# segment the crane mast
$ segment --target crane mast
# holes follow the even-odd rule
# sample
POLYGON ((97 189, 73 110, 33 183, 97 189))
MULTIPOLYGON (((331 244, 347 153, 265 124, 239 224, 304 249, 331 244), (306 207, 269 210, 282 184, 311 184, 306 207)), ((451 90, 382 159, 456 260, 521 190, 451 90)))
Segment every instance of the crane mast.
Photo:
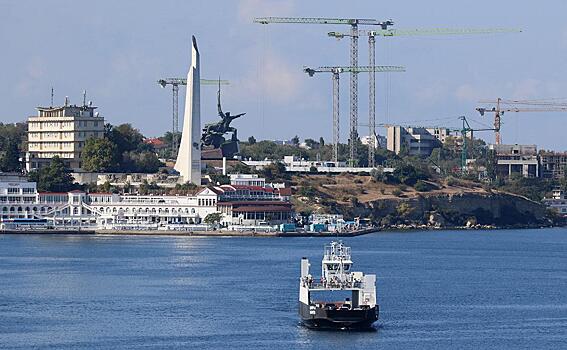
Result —
MULTIPOLYGON (((259 18, 254 18, 253 22, 261 24, 280 23, 303 24, 326 24, 351 25, 350 35, 351 39, 350 46, 350 67, 354 68, 358 67, 358 39, 359 25, 381 26, 384 29, 393 24, 392 20, 384 21, 379 21, 375 19, 345 18, 315 18, 301 17, 297 18, 287 17, 263 17, 259 18)), ((349 140, 349 165, 354 166, 356 162, 356 141, 358 137, 358 71, 352 70, 350 73, 350 107, 349 140)))
POLYGON ((339 116, 339 77, 340 73, 352 73, 353 71, 357 73, 366 72, 374 73, 377 72, 404 72, 406 68, 399 66, 377 66, 339 67, 324 66, 322 67, 314 68, 304 67, 304 71, 310 76, 313 76, 317 73, 332 73, 333 91, 333 162, 338 162, 338 156, 339 134, 340 129, 339 116))
MULTIPOLYGON (((380 23, 381 28, 376 30, 359 30, 355 33, 328 32, 328 36, 341 39, 350 35, 352 43, 356 36, 368 36, 369 56, 369 67, 375 66, 375 40, 376 36, 390 37, 397 36, 437 35, 454 35, 477 34, 503 33, 514 32, 521 32, 521 30, 504 28, 472 29, 462 28, 444 28, 422 29, 392 29, 388 27, 394 24, 392 20, 380 23)), ((369 167, 374 167, 375 157, 375 124, 376 126, 375 117, 376 106, 375 101, 376 96, 375 87, 375 75, 373 71, 370 71, 369 82, 369 123, 368 121, 370 142, 368 144, 369 167)))
MULTIPOLYGON (((168 85, 172 85, 172 139, 170 147, 171 147, 172 155, 175 156, 179 142, 179 120, 178 113, 179 109, 178 104, 178 94, 180 85, 187 85, 187 78, 166 78, 156 81, 163 89, 168 85)), ((201 79, 200 82, 201 85, 217 85, 215 84, 229 85, 229 80, 221 80, 201 79)))
POLYGON ((501 136, 501 129, 502 123, 501 119, 505 112, 567 112, 567 103, 559 103, 553 100, 506 100, 498 97, 495 101, 480 101, 479 103, 491 105, 493 106, 475 108, 483 117, 486 113, 494 113, 494 120, 495 142, 496 145, 500 145, 502 141, 501 136))

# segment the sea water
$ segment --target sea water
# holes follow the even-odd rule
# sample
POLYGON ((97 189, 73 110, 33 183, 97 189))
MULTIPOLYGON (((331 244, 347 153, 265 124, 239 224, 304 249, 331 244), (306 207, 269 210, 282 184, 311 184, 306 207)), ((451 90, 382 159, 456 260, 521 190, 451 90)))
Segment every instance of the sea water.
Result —
POLYGON ((323 246, 330 238, 225 238, 59 235, 0 235, 0 348, 19 349, 219 349, 440 349, 567 349, 567 229, 541 229, 532 230, 390 232, 343 239, 352 249, 355 270, 376 274, 380 317, 375 332, 311 331, 299 325, 298 308, 299 263, 302 256, 310 258, 312 273, 319 275, 323 246))

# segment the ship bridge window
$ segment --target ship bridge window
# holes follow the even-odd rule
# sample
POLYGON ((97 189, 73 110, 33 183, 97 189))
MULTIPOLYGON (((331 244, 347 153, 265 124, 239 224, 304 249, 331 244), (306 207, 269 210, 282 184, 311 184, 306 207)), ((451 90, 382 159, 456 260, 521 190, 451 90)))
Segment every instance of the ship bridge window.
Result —
POLYGON ((350 264, 345 264, 343 265, 344 271, 349 271, 350 267, 350 264))

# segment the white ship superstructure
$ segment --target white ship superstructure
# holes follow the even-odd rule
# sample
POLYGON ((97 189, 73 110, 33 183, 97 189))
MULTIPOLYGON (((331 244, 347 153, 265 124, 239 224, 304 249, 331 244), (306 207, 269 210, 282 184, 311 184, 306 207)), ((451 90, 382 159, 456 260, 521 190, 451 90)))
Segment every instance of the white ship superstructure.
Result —
POLYGON ((299 292, 300 312, 304 325, 314 328, 368 328, 377 320, 378 308, 376 301, 376 275, 366 275, 362 272, 351 271, 353 264, 351 257, 351 249, 340 242, 333 242, 325 247, 322 262, 322 271, 320 279, 314 278, 309 271, 310 265, 307 258, 302 258, 301 263, 300 294, 299 292), (350 291, 350 297, 340 301, 313 300, 313 295, 319 292, 338 292, 340 291, 350 291))

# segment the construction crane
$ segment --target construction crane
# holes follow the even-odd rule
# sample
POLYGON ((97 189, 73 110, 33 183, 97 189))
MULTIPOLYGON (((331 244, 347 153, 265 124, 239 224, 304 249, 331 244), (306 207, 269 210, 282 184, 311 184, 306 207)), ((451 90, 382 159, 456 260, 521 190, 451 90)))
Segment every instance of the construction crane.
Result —
POLYGON ((350 52, 350 65, 353 69, 350 73, 350 124, 349 139, 351 140, 350 149, 349 163, 354 164, 355 160, 355 141, 358 137, 358 78, 357 74, 359 73, 356 69, 358 66, 358 41, 359 25, 372 26, 379 26, 384 30, 393 25, 393 21, 389 20, 383 21, 379 21, 375 19, 345 18, 306 18, 302 17, 298 18, 286 17, 264 17, 260 18, 254 18, 254 23, 265 24, 277 23, 300 24, 320 24, 343 25, 351 25, 350 35, 351 39, 350 52))
POLYGON ((462 121, 462 126, 461 130, 454 130, 456 131, 460 131, 462 138, 461 161, 461 172, 465 174, 467 167, 466 168, 467 151, 467 133, 470 133, 471 147, 474 147, 474 137, 473 132, 478 131, 494 131, 494 128, 489 128, 473 129, 469 124, 465 116, 462 116, 458 118, 462 121))
MULTIPOLYGON (((304 67, 303 71, 312 77, 317 73, 331 73, 333 86, 332 90, 333 94, 333 161, 338 162, 338 151, 340 126, 339 121, 339 75, 342 73, 352 73, 353 71, 357 73, 373 71, 374 72, 404 72, 406 68, 399 66, 377 66, 371 67, 367 66, 347 67, 336 66, 336 67, 325 66, 323 67, 314 68, 304 67)), ((354 140, 351 139, 349 143, 354 144, 354 140)), ((371 166, 369 162, 369 167, 373 167, 374 163, 371 166)), ((374 161, 374 156, 372 158, 374 161)))
POLYGON ((377 126, 383 127, 387 127, 398 126, 406 128, 413 128, 436 129, 444 129, 451 132, 456 133, 456 132, 460 133, 462 138, 461 157, 461 171, 466 173, 466 162, 468 151, 468 147, 467 134, 470 134, 471 146, 472 148, 474 145, 474 132, 485 131, 494 131, 494 128, 481 128, 475 129, 471 127, 468 121, 465 116, 460 116, 458 119, 462 121, 462 128, 443 126, 436 126, 430 125, 426 126, 422 125, 400 125, 385 123, 381 123, 377 126))
MULTIPOLYGON (((387 28, 388 26, 393 25, 393 21, 389 21, 379 30, 358 30, 357 36, 368 36, 369 56, 368 66, 372 67, 375 66, 375 40, 376 36, 391 37, 397 36, 428 35, 453 35, 476 34, 501 33, 514 32, 520 31, 515 29, 496 28, 490 29, 452 29, 448 28, 420 29, 402 29, 400 30, 387 28)), ((368 145, 369 166, 374 167, 374 150, 376 146, 374 143, 375 125, 376 98, 375 81, 375 72, 369 69, 369 133, 371 140, 368 145)), ((332 37, 337 39, 341 39, 345 37, 351 37, 355 34, 349 33, 329 32, 327 36, 332 37)))
POLYGON ((553 102, 557 100, 509 100, 498 98, 494 101, 480 101, 479 103, 492 105, 489 107, 479 107, 475 109, 481 114, 479 115, 484 116, 486 112, 494 113, 495 144, 497 145, 501 144, 501 125, 502 127, 501 118, 505 112, 558 112, 567 111, 567 103, 563 103, 553 102))
MULTIPOLYGON (((172 139, 171 144, 172 154, 174 157, 177 152, 179 132, 178 104, 178 93, 180 85, 187 85, 187 78, 165 78, 157 81, 160 86, 164 88, 168 85, 172 85, 172 96, 173 94, 172 102, 173 106, 172 131, 172 139)), ((225 80, 200 79, 200 85, 229 85, 229 81, 225 80)))

